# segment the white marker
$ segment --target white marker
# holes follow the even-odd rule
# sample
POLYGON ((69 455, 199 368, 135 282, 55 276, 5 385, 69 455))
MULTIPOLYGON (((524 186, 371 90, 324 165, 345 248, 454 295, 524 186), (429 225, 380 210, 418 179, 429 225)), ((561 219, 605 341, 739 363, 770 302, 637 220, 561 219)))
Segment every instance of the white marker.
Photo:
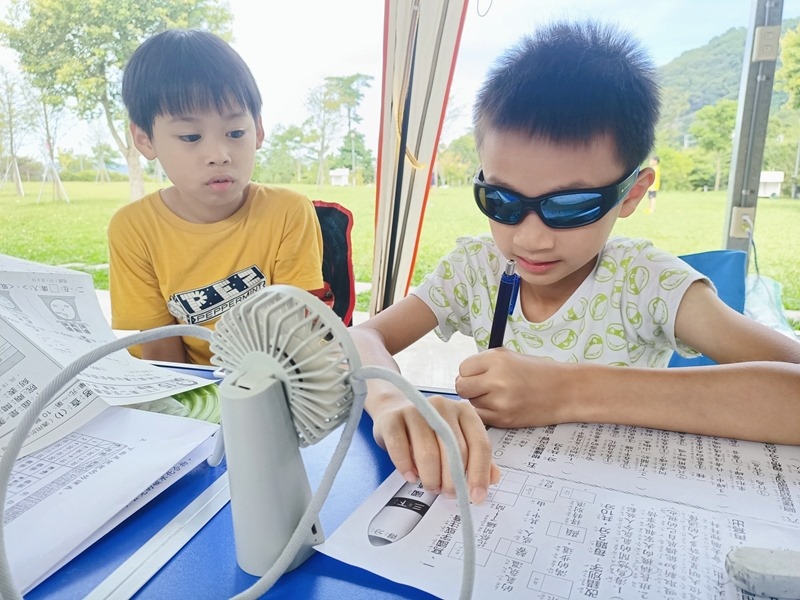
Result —
POLYGON ((381 546, 389 544, 398 540, 410 533, 426 513, 438 495, 424 489, 420 483, 405 483, 381 510, 377 513, 368 526, 368 536, 372 546, 381 546))
POLYGON ((800 599, 800 551, 768 549, 749 547, 741 547, 730 551, 726 558, 725 566, 728 574, 736 585, 745 591, 758 596, 764 596, 785 599, 800 599))

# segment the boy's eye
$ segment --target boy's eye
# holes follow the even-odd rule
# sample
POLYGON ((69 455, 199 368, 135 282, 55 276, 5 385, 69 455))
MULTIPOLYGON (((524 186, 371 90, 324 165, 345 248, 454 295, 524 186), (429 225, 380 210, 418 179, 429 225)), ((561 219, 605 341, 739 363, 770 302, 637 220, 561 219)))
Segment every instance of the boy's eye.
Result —
POLYGON ((245 134, 245 130, 236 130, 229 132, 228 135, 233 138, 236 139, 242 138, 245 134))
POLYGON ((201 136, 198 134, 192 134, 188 135, 183 135, 179 136, 179 140, 186 142, 195 142, 199 140, 200 140, 201 136))

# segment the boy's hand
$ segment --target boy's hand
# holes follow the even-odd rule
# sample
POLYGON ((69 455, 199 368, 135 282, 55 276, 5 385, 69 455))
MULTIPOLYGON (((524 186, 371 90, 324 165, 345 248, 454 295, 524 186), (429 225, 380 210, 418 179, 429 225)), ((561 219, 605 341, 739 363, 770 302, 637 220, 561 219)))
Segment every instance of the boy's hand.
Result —
MULTIPOLYGON (((412 403, 405 399, 388 401, 379 411, 375 411, 373 432, 376 442, 386 449, 395 466, 409 483, 420 480, 425 489, 451 497, 455 496, 455 487, 449 472, 444 446, 438 437, 412 403)), ((432 396, 427 398, 453 430, 463 458, 470 498, 473 503, 479 504, 486 498, 488 486, 499 481, 500 471, 491 459, 491 446, 484 426, 472 405, 468 402, 458 401, 439 396, 432 396)))
POLYGON ((496 348, 470 356, 461 363, 455 387, 461 397, 468 398, 485 424, 505 428, 540 426, 570 421, 565 413, 568 403, 564 393, 568 379, 561 376, 570 366, 547 359, 520 354, 504 348, 496 348))

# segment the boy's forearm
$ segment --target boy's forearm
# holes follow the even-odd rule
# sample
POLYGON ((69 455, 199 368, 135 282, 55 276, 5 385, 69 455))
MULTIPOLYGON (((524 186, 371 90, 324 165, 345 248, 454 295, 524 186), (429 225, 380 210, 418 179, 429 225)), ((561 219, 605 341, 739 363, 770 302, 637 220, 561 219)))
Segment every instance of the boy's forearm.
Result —
MULTIPOLYGON (((379 334, 370 328, 355 326, 349 331, 359 353, 360 358, 363 365, 380 366, 400 373, 400 369, 396 362, 386 349, 379 334)), ((406 403, 410 401, 393 385, 386 381, 371 379, 368 383, 368 393, 364 409, 374 418, 379 411, 400 402, 406 403)))
POLYGON ((564 400, 569 403, 569 412, 575 422, 606 422, 783 444, 800 444, 800 365, 780 362, 752 362, 717 366, 676 369, 643 369, 574 365, 582 372, 568 383, 564 400))

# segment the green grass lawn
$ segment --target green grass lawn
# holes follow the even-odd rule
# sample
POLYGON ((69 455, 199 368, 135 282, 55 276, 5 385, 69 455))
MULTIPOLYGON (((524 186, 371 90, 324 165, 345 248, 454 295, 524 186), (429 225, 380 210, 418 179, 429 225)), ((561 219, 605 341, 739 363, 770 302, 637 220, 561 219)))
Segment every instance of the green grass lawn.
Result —
MULTIPOLYGON (((97 287, 107 289, 107 261, 106 226, 113 212, 128 201, 128 183, 66 182, 65 186, 70 198, 70 203, 54 199, 51 185, 46 186, 39 202, 40 183, 26 184, 26 197, 17 197, 12 185, 6 184, 0 192, 0 253, 54 265, 67 265, 92 273, 97 287)), ((722 248, 726 196, 724 192, 694 193, 662 191, 659 195, 657 212, 647 215, 640 209, 629 218, 620 220, 615 227, 615 234, 647 238, 666 251, 678 254, 722 248)), ((784 199, 760 199, 757 213, 755 238, 760 272, 783 284, 783 301, 787 309, 800 310, 800 201, 784 199)), ((456 236, 488 231, 487 222, 475 207, 469 188, 434 189, 430 192, 413 284, 418 284, 424 275, 434 267, 440 257, 451 249, 456 236)), ((358 281, 371 281, 372 264, 375 187, 325 187, 288 185, 312 198, 340 202, 354 213, 353 252, 355 273, 358 281)), ((149 189, 156 189, 156 184, 149 184, 149 189)))

